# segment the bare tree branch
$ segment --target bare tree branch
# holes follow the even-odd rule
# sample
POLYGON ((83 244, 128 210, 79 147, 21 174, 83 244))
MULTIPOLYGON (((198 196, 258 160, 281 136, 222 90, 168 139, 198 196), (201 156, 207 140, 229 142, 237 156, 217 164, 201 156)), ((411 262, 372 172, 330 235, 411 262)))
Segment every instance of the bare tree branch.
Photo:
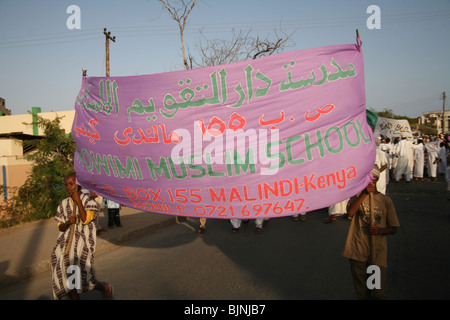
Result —
POLYGON ((181 45, 183 60, 186 69, 192 68, 192 61, 190 67, 186 57, 185 51, 184 40, 184 29, 185 29, 188 17, 194 7, 196 3, 196 0, 190 0, 186 2, 185 0, 180 0, 176 1, 178 5, 172 5, 169 0, 159 0, 167 10, 172 17, 172 19, 176 21, 179 27, 180 33, 181 45))
POLYGON ((230 40, 226 41, 222 39, 209 39, 204 35, 203 31, 199 31, 203 39, 197 44, 197 50, 200 57, 199 61, 194 61, 197 67, 225 64, 240 61, 250 60, 280 52, 286 47, 291 40, 291 36, 282 31, 283 35, 281 38, 276 29, 272 38, 268 36, 263 39, 257 36, 256 38, 251 36, 251 30, 245 32, 241 30, 237 33, 232 29, 232 36, 230 40))
POLYGON ((201 39, 197 45, 198 57, 198 61, 189 53, 187 58, 184 41, 184 32, 189 15, 196 4, 196 0, 159 0, 171 16, 173 20, 177 22, 180 32, 181 45, 183 62, 186 69, 192 69, 194 65, 200 67, 226 64, 234 62, 255 59, 277 53, 283 50, 291 40, 291 35, 286 34, 280 27, 280 30, 274 30, 274 36, 269 35, 262 39, 258 36, 255 37, 251 35, 251 30, 235 32, 233 28, 231 39, 228 41, 221 39, 208 39, 202 30, 200 30, 201 39), (282 36, 278 36, 278 32, 282 32, 282 36))

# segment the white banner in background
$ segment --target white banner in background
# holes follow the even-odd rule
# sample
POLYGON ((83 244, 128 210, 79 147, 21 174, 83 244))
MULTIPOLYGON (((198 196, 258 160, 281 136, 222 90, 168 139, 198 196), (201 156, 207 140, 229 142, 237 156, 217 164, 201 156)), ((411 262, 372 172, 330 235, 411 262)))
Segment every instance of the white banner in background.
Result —
POLYGON ((412 137, 411 129, 408 120, 399 120, 379 117, 377 121, 376 126, 374 132, 374 136, 377 137, 381 135, 391 138, 394 137, 401 137, 404 135, 407 137, 412 137))

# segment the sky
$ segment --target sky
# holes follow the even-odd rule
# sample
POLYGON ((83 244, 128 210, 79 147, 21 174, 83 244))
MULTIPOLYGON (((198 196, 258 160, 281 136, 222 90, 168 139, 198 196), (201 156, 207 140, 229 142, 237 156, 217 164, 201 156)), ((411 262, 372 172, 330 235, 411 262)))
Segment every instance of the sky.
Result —
MULTIPOLYGON (((450 0, 390 0, 386 1, 366 0, 199 0, 189 17, 185 32, 185 44, 192 55, 196 56, 196 45, 201 39, 200 30, 210 39, 230 39, 232 32, 242 30, 261 37, 274 36, 274 30, 282 28, 290 36, 291 42, 283 51, 292 51, 324 46, 355 43, 356 32, 358 28, 363 50, 367 107, 377 111, 391 109, 395 115, 418 117, 429 111, 443 111, 442 93, 450 94, 450 0), (375 17, 376 12, 367 9, 373 5, 379 7, 379 15, 375 17), (380 28, 372 28, 377 21, 380 28)), ((81 87, 82 69, 86 69, 88 76, 105 76, 105 27, 115 38, 115 42, 110 41, 110 76, 128 76, 169 72, 183 69, 179 32, 177 25, 157 0, 38 0, 0 0, 0 97, 6 100, 6 107, 11 109, 13 115, 25 114, 33 107, 40 107, 42 112, 73 110, 76 97, 81 87), (67 22, 74 23, 74 11, 68 9, 72 4, 79 7, 79 28, 69 28, 67 22)), ((449 110, 449 102, 447 97, 445 108, 449 110)))

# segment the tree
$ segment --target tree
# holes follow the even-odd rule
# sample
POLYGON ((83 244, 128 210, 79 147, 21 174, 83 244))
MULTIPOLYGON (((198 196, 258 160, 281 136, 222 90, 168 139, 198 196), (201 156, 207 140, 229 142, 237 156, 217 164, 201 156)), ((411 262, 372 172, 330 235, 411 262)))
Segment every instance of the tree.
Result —
POLYGON ((58 205, 67 195, 64 185, 64 177, 74 171, 73 164, 73 159, 76 146, 75 142, 70 134, 66 135, 63 129, 59 128, 62 117, 56 117, 53 121, 37 116, 35 121, 38 126, 44 130, 44 138, 39 140, 34 140, 30 143, 35 145, 38 150, 27 156, 27 160, 32 161, 31 173, 24 184, 19 188, 18 193, 15 197, 14 216, 18 221, 29 221, 54 216, 58 205))
POLYGON ((185 29, 188 17, 194 7, 196 3, 196 0, 192 0, 188 1, 181 0, 177 0, 178 6, 170 4, 169 0, 159 0, 167 10, 172 17, 177 23, 179 28, 180 34, 181 46, 184 65, 186 69, 192 68, 192 64, 193 63, 189 64, 186 57, 184 42, 184 29, 185 29))
POLYGON ((438 133, 438 131, 435 125, 426 124, 423 124, 419 125, 418 129, 422 134, 427 135, 437 135, 438 133))
POLYGON ((250 30, 236 32, 232 29, 232 36, 230 40, 226 41, 222 39, 208 39, 204 34, 202 30, 200 31, 201 39, 197 45, 199 59, 197 60, 192 56, 186 57, 186 53, 184 39, 184 32, 189 15, 196 4, 196 0, 185 1, 181 0, 175 1, 176 5, 170 4, 170 0, 159 0, 170 14, 173 20, 176 21, 179 27, 183 61, 185 68, 190 70, 194 67, 199 67, 219 65, 234 62, 254 59, 280 52, 290 42, 291 36, 287 34, 282 30, 274 30, 275 37, 272 40, 269 36, 261 37, 252 35, 250 30), (283 37, 278 34, 281 33, 283 37))
POLYGON ((417 124, 417 120, 416 118, 412 118, 405 116, 403 116, 395 115, 392 109, 385 108, 384 110, 379 112, 374 110, 373 108, 369 108, 373 110, 379 116, 385 118, 401 120, 408 120, 410 124, 417 124))
POLYGON ((384 118, 395 119, 398 117, 394 114, 392 109, 385 108, 383 111, 377 111, 373 110, 377 113, 377 115, 384 118))
POLYGON ((193 58, 190 59, 195 63, 197 67, 219 65, 240 61, 244 61, 274 54, 283 50, 286 45, 290 42, 291 36, 287 34, 281 30, 274 30, 275 37, 272 40, 269 35, 264 38, 252 35, 250 30, 246 32, 241 30, 238 32, 232 29, 232 36, 230 40, 226 41, 222 39, 207 39, 201 30, 202 39, 197 46, 200 58, 200 63, 193 58), (279 33, 283 34, 280 37, 279 33))

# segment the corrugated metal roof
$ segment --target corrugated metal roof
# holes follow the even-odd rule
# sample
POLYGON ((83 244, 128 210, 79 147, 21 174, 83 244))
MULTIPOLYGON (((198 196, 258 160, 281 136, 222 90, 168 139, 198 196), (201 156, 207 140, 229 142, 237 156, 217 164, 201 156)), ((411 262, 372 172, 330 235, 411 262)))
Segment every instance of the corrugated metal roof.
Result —
POLYGON ((7 138, 12 139, 10 138, 21 140, 23 141, 23 154, 29 153, 30 152, 36 149, 36 146, 30 141, 40 140, 44 137, 40 136, 37 136, 33 135, 25 134, 22 132, 10 132, 12 133, 8 133, 0 134, 0 138, 7 138))

